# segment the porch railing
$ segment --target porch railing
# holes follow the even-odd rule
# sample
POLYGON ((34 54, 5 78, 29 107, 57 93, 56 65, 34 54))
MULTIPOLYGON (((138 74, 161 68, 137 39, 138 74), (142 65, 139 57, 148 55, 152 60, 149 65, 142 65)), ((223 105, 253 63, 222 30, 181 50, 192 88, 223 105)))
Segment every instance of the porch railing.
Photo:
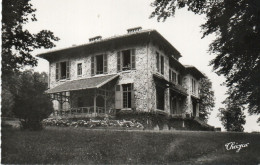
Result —
MULTIPOLYGON (((60 110, 56 110, 54 111, 54 115, 66 116, 69 115, 91 115, 95 114, 94 110, 94 106, 91 106, 87 107, 79 107, 69 108, 65 108, 60 110)), ((96 114, 105 114, 106 112, 105 113, 105 108, 103 107, 98 107, 97 105, 96 110, 96 114)))

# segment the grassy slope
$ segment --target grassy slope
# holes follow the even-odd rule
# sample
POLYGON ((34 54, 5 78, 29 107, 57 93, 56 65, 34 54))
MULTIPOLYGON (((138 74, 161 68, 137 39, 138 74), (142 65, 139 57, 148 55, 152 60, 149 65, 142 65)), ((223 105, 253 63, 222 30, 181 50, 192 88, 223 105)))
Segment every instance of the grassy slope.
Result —
POLYGON ((139 164, 144 163, 149 164, 153 163, 158 164, 167 163, 196 164, 194 163, 213 164, 227 163, 238 164, 255 164, 260 163, 260 134, 236 133, 206 132, 186 132, 182 131, 166 132, 120 131, 92 130, 87 130, 83 128, 49 128, 39 132, 30 132, 11 129, 2 130, 2 163, 6 164, 23 163, 71 163, 114 164, 130 163, 139 164), (228 151, 224 148, 225 143, 232 141, 243 143, 250 143, 248 148, 244 148, 238 153, 233 150, 228 151))

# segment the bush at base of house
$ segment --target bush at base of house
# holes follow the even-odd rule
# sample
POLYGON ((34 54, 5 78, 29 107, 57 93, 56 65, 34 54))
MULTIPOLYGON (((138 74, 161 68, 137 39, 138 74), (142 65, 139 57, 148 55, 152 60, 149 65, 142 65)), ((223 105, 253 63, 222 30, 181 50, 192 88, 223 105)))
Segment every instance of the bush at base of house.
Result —
POLYGON ((121 120, 123 119, 128 120, 132 120, 136 121, 140 123, 144 126, 144 129, 152 129, 156 127, 157 126, 159 126, 159 129, 162 130, 165 125, 168 125, 168 117, 167 113, 160 112, 156 111, 145 112, 141 111, 119 111, 116 115, 116 119, 121 120))
POLYGON ((108 118, 103 120, 94 120, 89 118, 81 119, 60 119, 51 118, 43 120, 43 125, 47 126, 51 126, 70 127, 78 127, 97 128, 106 128, 108 127, 113 128, 113 127, 117 128, 121 127, 124 128, 128 128, 143 129, 143 125, 141 123, 133 121, 119 120, 109 120, 108 118))

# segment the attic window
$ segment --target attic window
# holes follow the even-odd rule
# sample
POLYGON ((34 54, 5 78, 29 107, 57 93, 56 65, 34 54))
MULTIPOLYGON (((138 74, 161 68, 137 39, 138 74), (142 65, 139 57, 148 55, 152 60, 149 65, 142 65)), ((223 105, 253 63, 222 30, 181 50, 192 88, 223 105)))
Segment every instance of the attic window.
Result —
POLYGON ((127 30, 128 33, 132 33, 142 30, 142 27, 137 27, 128 29, 127 30))

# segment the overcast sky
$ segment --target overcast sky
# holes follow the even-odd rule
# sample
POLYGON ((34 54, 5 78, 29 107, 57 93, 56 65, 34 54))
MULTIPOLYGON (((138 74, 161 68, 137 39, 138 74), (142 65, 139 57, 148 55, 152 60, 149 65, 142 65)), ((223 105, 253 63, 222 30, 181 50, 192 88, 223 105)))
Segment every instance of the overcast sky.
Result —
MULTIPOLYGON (((126 29, 134 27, 140 26, 144 29, 155 29, 160 33, 181 53, 182 57, 180 60, 182 64, 194 65, 196 67, 208 76, 213 83, 213 88, 215 92, 216 101, 216 105, 210 117, 209 124, 219 127, 222 125, 217 117, 218 108, 223 106, 221 103, 225 98, 226 87, 220 85, 225 79, 216 75, 212 70, 212 66, 209 66, 209 61, 214 58, 214 55, 209 55, 208 51, 208 46, 215 37, 211 36, 201 39, 202 35, 200 26, 205 20, 203 16, 199 16, 185 10, 186 9, 177 10, 175 17, 168 18, 165 22, 157 22, 156 18, 150 19, 148 18, 153 9, 150 5, 151 0, 77 0, 32 0, 33 7, 37 9, 36 16, 39 21, 27 24, 26 28, 35 33, 43 29, 47 29, 53 31, 61 40, 56 43, 56 49, 87 43, 89 38, 100 35, 104 38, 116 35, 121 35, 126 33, 126 29)), ((247 116, 247 122, 245 126, 245 131, 260 131, 260 127, 256 122, 257 116, 247 116)), ((36 71, 43 71, 48 72, 48 62, 44 60, 40 59, 36 71)), ((48 51, 50 50, 38 50, 32 53, 35 55, 39 53, 48 51)))

